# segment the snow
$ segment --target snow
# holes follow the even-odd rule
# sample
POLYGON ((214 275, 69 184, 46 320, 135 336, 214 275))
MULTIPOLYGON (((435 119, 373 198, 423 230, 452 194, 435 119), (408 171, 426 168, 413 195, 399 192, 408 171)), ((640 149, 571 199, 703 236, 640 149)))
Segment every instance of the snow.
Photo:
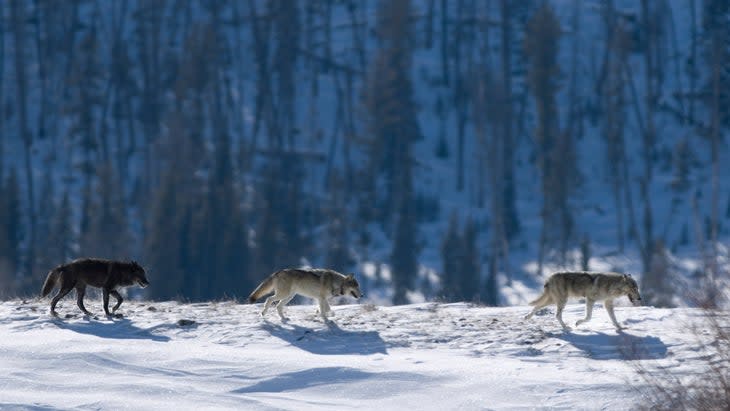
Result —
MULTIPOLYGON (((601 306, 595 308, 593 320, 566 334, 559 327, 551 310, 528 321, 522 319, 530 307, 483 307, 462 303, 449 304, 427 303, 387 307, 368 304, 335 306, 333 321, 326 324, 315 316, 315 305, 287 306, 288 322, 282 323, 274 312, 264 320, 258 315, 262 305, 243 305, 230 301, 195 303, 125 301, 121 308, 124 319, 81 316, 72 299, 66 298, 59 305, 60 319, 48 315, 48 300, 0 302, 0 409, 163 409, 330 410, 357 409, 377 410, 576 409, 629 409, 643 399, 639 388, 644 381, 636 374, 635 366, 662 367, 684 377, 696 373, 706 355, 698 341, 705 334, 688 332, 690 325, 699 322, 703 312, 692 308, 665 309, 617 306, 615 315, 628 329, 617 333, 601 306)), ((584 305, 576 303, 567 306, 563 316, 568 324, 583 316, 584 305)), ((100 302, 87 298, 87 309, 101 313, 100 302)))

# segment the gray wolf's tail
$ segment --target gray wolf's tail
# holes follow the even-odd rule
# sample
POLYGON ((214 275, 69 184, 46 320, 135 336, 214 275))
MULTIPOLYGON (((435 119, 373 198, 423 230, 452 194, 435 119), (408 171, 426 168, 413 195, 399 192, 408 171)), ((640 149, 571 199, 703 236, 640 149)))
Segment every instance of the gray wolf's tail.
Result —
POLYGON ((63 271, 61 267, 56 267, 49 272, 45 281, 43 285, 41 293, 41 297, 47 296, 52 290, 58 281, 62 272, 63 271))
POLYGON ((274 273, 267 278, 252 292, 248 298, 248 303, 253 303, 260 298, 269 293, 273 290, 274 286, 274 277, 276 273, 274 273))
POLYGON ((543 305, 547 305, 550 301, 551 297, 547 291, 547 283, 544 287, 544 290, 542 294, 536 299, 528 303, 531 306, 543 305))

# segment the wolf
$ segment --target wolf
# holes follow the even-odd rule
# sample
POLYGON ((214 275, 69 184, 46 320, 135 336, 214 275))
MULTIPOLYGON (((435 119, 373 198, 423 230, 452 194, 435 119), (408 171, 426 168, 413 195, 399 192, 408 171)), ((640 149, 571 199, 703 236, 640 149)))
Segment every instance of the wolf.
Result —
POLYGON ((55 309, 57 302, 69 293, 72 289, 76 288, 77 304, 81 311, 88 315, 92 315, 85 307, 83 301, 87 285, 102 288, 104 313, 110 318, 122 304, 123 299, 116 288, 137 285, 143 288, 149 285, 144 268, 135 261, 126 262, 94 258, 82 258, 58 266, 49 271, 41 291, 41 296, 45 298, 52 290, 56 284, 60 284, 60 289, 51 302, 50 311, 53 316, 57 316, 55 309), (115 296, 117 302, 110 314, 109 307, 109 295, 115 296))
POLYGON ((327 301, 328 297, 348 295, 358 299, 362 296, 359 285, 353 274, 344 275, 333 270, 316 268, 289 268, 274 272, 267 278, 249 295, 248 302, 252 303, 273 291, 273 295, 266 299, 261 315, 265 315, 271 305, 277 302, 276 308, 282 321, 286 321, 283 311, 284 306, 288 303, 298 294, 319 300, 319 313, 326 323, 328 314, 334 315, 327 301))
POLYGON ((551 304, 557 304, 556 317, 564 329, 571 329, 563 322, 562 312, 569 297, 586 297, 586 311, 585 318, 577 321, 576 326, 591 320, 593 306, 596 301, 602 300, 612 322, 619 331, 622 327, 617 321, 614 314, 614 299, 626 295, 634 306, 641 305, 641 299, 636 281, 629 274, 594 272, 559 272, 553 274, 545 283, 542 295, 530 303, 534 308, 524 319, 530 319, 538 310, 551 304))

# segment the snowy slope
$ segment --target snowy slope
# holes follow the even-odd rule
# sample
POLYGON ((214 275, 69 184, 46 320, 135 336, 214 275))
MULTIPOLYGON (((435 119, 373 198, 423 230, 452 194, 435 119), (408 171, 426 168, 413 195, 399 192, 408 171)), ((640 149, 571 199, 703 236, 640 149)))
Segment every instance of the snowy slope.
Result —
MULTIPOLYGON (((629 409, 643 400, 637 388, 643 381, 634 372, 634 365, 663 366, 681 376, 697 372, 704 354, 688 327, 702 316, 700 310, 618 307, 617 318, 629 327, 622 333, 615 332, 602 308, 596 308, 593 321, 568 334, 562 332, 551 314, 522 320, 529 307, 486 308, 462 304, 420 304, 392 307, 357 305, 335 306, 334 322, 327 325, 315 317, 315 306, 288 306, 289 322, 281 323, 274 312, 265 322, 258 314, 260 307, 229 302, 182 304, 171 302, 124 302, 124 319, 91 318, 80 316, 72 298, 60 303, 58 312, 70 318, 54 319, 47 314, 48 301, 9 301, 0 303, 0 409, 164 409, 331 410, 354 409, 382 410, 567 409, 629 409), (179 320, 194 320, 190 326, 179 320)), ((571 304, 563 316, 570 324, 583 314, 582 304, 571 304)), ((100 302, 89 300, 86 305, 92 312, 101 312, 100 302)))

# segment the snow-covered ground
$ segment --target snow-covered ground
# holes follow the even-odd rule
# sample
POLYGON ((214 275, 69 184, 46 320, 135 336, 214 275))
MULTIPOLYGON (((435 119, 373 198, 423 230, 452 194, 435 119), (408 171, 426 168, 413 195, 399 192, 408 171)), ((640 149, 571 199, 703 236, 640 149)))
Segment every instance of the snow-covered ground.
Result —
MULTIPOLYGON (((289 322, 281 323, 274 310, 265 321, 259 315, 260 305, 243 305, 232 302, 185 304, 173 302, 124 302, 122 319, 82 317, 71 297, 59 304, 60 319, 48 316, 48 301, 8 301, 0 303, 0 409, 131 409, 362 410, 589 409, 630 409, 644 401, 638 389, 644 381, 635 373, 635 366, 662 367, 683 377, 698 372, 706 355, 696 335, 689 329, 702 318, 701 310, 685 308, 616 307, 617 318, 628 327, 623 333, 616 333, 602 307, 597 307, 592 321, 566 334, 555 321, 552 310, 529 321, 522 320, 529 307, 480 307, 462 303, 446 304, 429 303, 379 308, 368 304, 336 306, 333 322, 326 324, 316 317, 314 305, 287 306, 289 322)), ((567 307, 564 317, 569 324, 583 315, 583 305, 575 303, 567 307)), ((100 303, 88 297, 86 307, 101 314, 100 303)))

